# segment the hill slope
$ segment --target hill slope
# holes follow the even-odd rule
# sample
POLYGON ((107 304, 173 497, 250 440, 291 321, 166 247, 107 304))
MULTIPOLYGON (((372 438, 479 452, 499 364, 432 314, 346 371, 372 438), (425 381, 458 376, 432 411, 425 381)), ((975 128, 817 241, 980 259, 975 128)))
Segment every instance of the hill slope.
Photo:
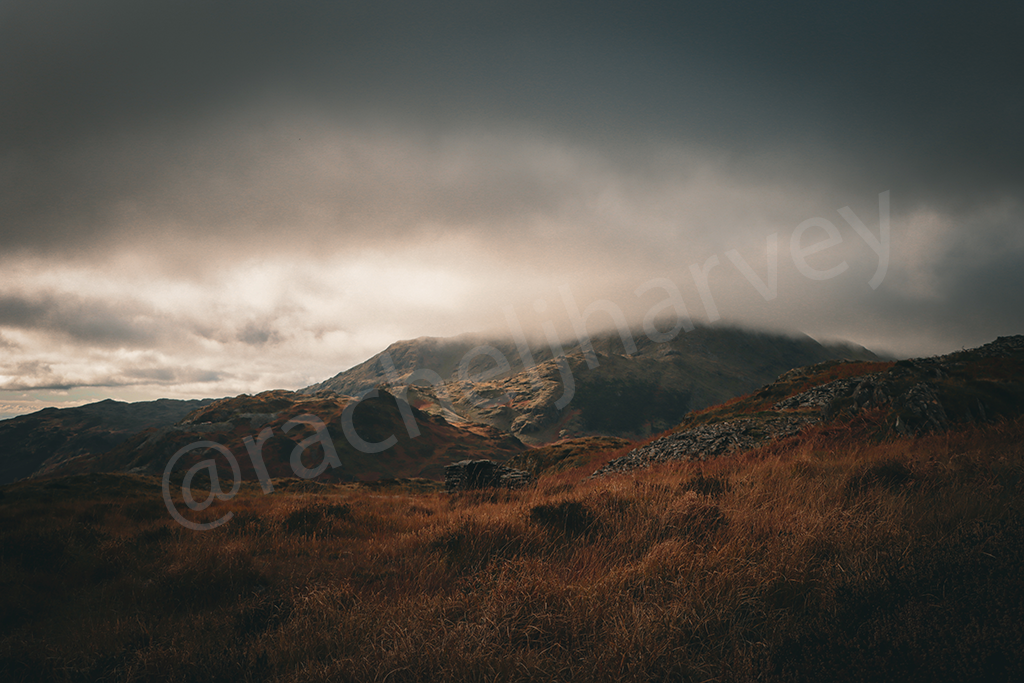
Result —
POLYGON ((768 442, 794 436, 820 425, 858 420, 864 427, 866 436, 877 439, 946 430, 954 426, 1015 418, 1024 413, 1024 336, 1002 337, 981 347, 936 357, 889 362, 828 362, 786 372, 778 380, 753 393, 687 417, 672 432, 606 464, 596 475, 627 471, 669 461, 685 459, 699 460, 755 448, 768 442))
MULTIPOLYGON (((219 400, 190 413, 176 424, 144 430, 105 453, 66 460, 39 471, 39 475, 104 472, 162 473, 178 450, 201 441, 211 441, 228 449, 239 463, 242 480, 256 480, 261 475, 245 441, 255 442, 267 429, 270 433, 259 449, 268 477, 296 477, 291 455, 298 449, 302 468, 315 469, 325 460, 324 442, 315 438, 316 424, 288 425, 289 420, 305 415, 316 417, 325 427, 338 460, 313 479, 321 481, 361 481, 411 477, 442 479, 444 465, 474 456, 503 461, 526 448, 515 438, 485 425, 451 425, 443 419, 404 405, 386 393, 363 400, 351 413, 354 436, 370 444, 393 444, 376 452, 363 452, 344 429, 342 415, 355 399, 333 395, 308 396, 278 389, 253 396, 245 395, 219 400), (403 419, 402 408, 409 410, 417 426, 411 435, 403 419), (304 448, 299 444, 312 439, 304 448)), ((209 456, 199 449, 184 456, 174 471, 186 469, 209 456)))
MULTIPOLYGON (((502 462, 522 451, 526 444, 545 444, 572 437, 609 436, 636 438, 666 429, 690 412, 757 388, 794 366, 840 357, 874 357, 864 349, 822 345, 813 340, 724 328, 698 328, 667 342, 655 343, 643 334, 633 334, 629 350, 617 334, 596 335, 586 353, 580 345, 555 359, 551 347, 518 348, 514 342, 427 338, 397 343, 365 363, 301 392, 276 391, 215 401, 160 401, 132 404, 107 401, 75 409, 47 410, 0 423, 0 483, 26 477, 91 472, 160 472, 180 449, 203 440, 222 444, 239 460, 244 479, 258 476, 244 442, 269 428, 272 434, 262 445, 268 476, 292 476, 291 453, 310 432, 308 426, 288 435, 283 429, 293 417, 311 413, 328 426, 339 461, 319 478, 346 482, 408 476, 441 479, 443 466, 464 458, 492 458, 502 462), (363 452, 341 429, 340 417, 354 401, 353 395, 387 383, 393 394, 363 401, 355 412, 356 433, 375 444, 395 436, 394 444, 378 452, 363 452), (414 414, 415 427, 405 423, 414 414)), ((304 457, 313 462, 323 461, 321 446, 315 443, 304 457)), ((196 451, 182 465, 192 465, 201 455, 196 451)))

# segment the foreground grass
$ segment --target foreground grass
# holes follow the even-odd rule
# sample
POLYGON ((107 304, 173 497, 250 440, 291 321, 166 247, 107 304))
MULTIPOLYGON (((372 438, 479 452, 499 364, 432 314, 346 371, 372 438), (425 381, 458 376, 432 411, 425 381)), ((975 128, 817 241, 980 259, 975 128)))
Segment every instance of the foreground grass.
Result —
POLYGON ((185 530, 170 519, 155 481, 133 477, 98 476, 11 485, 0 502, 0 679, 16 681, 422 681, 991 680, 1024 680, 1024 421, 872 445, 857 438, 858 425, 824 427, 809 436, 741 456, 589 481, 573 470, 542 478, 534 490, 459 495, 335 487, 319 494, 280 492, 266 496, 248 485, 235 500, 210 507, 206 520, 233 511, 233 520, 208 533, 185 530))

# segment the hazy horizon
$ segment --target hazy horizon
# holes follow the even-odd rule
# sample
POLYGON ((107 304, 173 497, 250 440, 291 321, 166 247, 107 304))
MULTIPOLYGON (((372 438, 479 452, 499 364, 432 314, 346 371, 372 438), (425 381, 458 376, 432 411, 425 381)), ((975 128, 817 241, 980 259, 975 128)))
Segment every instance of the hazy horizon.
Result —
MULTIPOLYGON (((812 4, 531 3, 273 2, 241 4, 218 0, 139 3, 12 0, 0 8, 0 264, 0 418, 95 400, 215 397, 308 386, 364 361, 398 339, 509 331, 510 314, 528 334, 542 334, 546 325, 571 338, 571 313, 609 300, 631 325, 664 314, 847 341, 900 357, 946 353, 1024 331, 1024 46, 1024 7, 1000 3, 968 8, 918 3, 834 7, 812 4)), ((592 329, 610 324, 597 312, 592 329)))

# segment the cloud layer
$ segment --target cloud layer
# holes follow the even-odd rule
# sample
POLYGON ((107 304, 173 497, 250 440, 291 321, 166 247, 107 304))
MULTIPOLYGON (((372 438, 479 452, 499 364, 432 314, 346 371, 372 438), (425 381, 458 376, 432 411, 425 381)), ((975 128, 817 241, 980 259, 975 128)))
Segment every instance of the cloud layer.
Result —
MULTIPOLYGON (((1024 139, 1024 57, 1018 36, 1024 9, 1008 3, 975 8, 872 4, 840 9, 815 3, 576 3, 250 2, 181 0, 151 3, 14 0, 0 9, 0 144, 0 399, 46 402, 45 392, 84 389, 135 397, 217 395, 312 383, 360 361, 397 338, 503 328, 510 307, 530 330, 550 321, 565 331, 565 290, 581 307, 609 298, 636 322, 666 295, 646 282, 673 282, 691 315, 791 329, 907 354, 935 353, 1022 331, 1024 139), (830 221, 842 242, 806 259, 819 272, 847 264, 833 279, 813 280, 799 269, 791 237, 807 220, 830 221), (839 212, 845 207, 880 235, 879 195, 891 197, 889 263, 880 287, 869 287, 880 257, 839 212), (778 289, 767 301, 749 275, 770 282, 772 239, 778 244, 778 289)), ((804 232, 804 246, 827 238, 821 227, 804 232)))

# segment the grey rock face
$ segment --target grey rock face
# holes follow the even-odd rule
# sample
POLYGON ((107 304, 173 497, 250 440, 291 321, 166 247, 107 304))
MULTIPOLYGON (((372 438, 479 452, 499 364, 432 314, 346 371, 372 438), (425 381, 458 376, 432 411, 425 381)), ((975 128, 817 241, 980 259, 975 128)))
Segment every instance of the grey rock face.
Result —
POLYGON ((901 410, 897 417, 895 427, 896 431, 903 435, 932 431, 940 431, 949 427, 949 419, 933 388, 928 384, 923 382, 914 386, 907 392, 898 398, 898 406, 901 410))
POLYGON ((738 451, 752 449, 767 442, 798 434, 806 425, 818 422, 816 418, 808 416, 782 416, 768 419, 739 419, 702 426, 667 436, 635 450, 622 457, 611 461, 594 473, 594 477, 614 473, 621 473, 659 463, 677 460, 704 460, 738 451))

